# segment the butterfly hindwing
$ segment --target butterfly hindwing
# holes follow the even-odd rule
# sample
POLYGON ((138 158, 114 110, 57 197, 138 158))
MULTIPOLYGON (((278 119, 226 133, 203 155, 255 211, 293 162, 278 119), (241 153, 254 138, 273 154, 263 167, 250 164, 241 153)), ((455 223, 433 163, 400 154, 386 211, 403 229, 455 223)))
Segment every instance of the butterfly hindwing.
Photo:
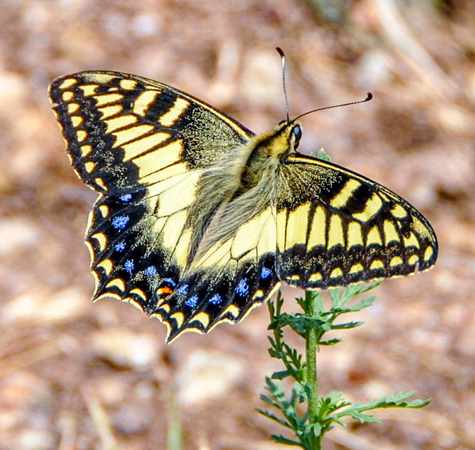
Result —
POLYGON ((269 206, 241 225, 231 238, 215 242, 189 269, 183 276, 175 292, 160 305, 157 313, 169 327, 169 340, 173 339, 184 330, 206 332, 219 323, 225 321, 234 323, 239 321, 254 307, 269 299, 280 285, 275 269, 276 233, 275 208, 269 206))
MULTIPOLYGON (((158 300, 169 295, 176 286, 187 260, 193 230, 187 222, 188 212, 195 202, 203 172, 247 142, 254 135, 234 120, 203 102, 167 85, 135 76, 111 72, 84 72, 55 79, 50 88, 50 96, 67 145, 72 164, 79 177, 100 194, 90 215, 86 241, 91 251, 93 272, 96 278, 95 298, 112 295, 120 299, 133 301, 149 313, 155 311, 158 300)), ((206 205, 200 204, 200 210, 206 209, 206 205)))
POLYGON ((437 241, 432 229, 424 217, 407 202, 386 188, 362 176, 333 164, 301 155, 291 155, 282 166, 278 192, 277 219, 277 274, 280 279, 292 285, 304 288, 325 288, 382 278, 408 275, 416 271, 431 268, 437 257, 437 241))

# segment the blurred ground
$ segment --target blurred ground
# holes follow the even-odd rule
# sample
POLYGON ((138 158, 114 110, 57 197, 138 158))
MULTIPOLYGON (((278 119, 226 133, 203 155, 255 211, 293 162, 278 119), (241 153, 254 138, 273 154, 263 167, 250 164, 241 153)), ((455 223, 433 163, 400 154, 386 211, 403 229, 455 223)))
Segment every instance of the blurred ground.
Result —
MULTIPOLYGON (((185 449, 266 450, 277 448, 267 438, 277 428, 256 413, 264 376, 279 367, 267 357, 267 310, 260 307, 238 326, 221 325, 206 337, 188 333, 170 346, 164 344, 165 328, 130 306, 110 299, 92 305, 93 279, 89 272, 89 254, 82 242, 88 211, 96 196, 73 175, 45 92, 52 77, 88 69, 108 69, 134 73, 172 84, 227 111, 255 132, 265 132, 285 116, 279 57, 274 49, 278 44, 288 53, 288 88, 293 115, 317 107, 363 98, 371 90, 376 98, 368 104, 320 112, 306 117, 302 149, 308 152, 324 147, 336 162, 386 184, 419 208, 433 224, 440 240, 440 258, 435 270, 415 277, 387 281, 378 290, 378 303, 360 317, 366 326, 345 334, 346 342, 322 352, 320 360, 322 391, 344 390, 350 399, 366 399, 402 390, 417 389, 421 398, 434 397, 432 404, 423 410, 380 412, 381 425, 351 425, 328 434, 325 449, 475 449, 475 293, 475 4, 467 0, 400 2, 393 0, 330 1, 318 0, 261 1, 147 0, 141 2, 80 0, 18 1, 0 0, 0 450, 166 449, 167 423, 181 417, 185 449)), ((289 298, 298 292, 286 289, 289 298)))

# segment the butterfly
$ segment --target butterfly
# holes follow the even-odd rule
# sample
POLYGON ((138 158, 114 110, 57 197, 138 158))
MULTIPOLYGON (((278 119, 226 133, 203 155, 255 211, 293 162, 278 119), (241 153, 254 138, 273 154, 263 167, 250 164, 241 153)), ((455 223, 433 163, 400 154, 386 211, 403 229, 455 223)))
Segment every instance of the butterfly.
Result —
POLYGON ((59 77, 52 82, 49 93, 73 167, 80 179, 99 194, 90 215, 85 239, 91 254, 91 268, 96 280, 94 300, 107 296, 130 302, 167 325, 169 342, 185 331, 207 332, 221 322, 239 323, 252 308, 265 302, 285 283, 302 289, 323 289, 383 278, 405 276, 431 268, 436 261, 438 249, 435 233, 423 215, 398 195, 374 181, 340 166, 298 153, 297 148, 302 135, 301 120, 286 119, 266 134, 257 135, 229 116, 201 100, 168 85, 134 75, 103 71, 90 71, 59 77))

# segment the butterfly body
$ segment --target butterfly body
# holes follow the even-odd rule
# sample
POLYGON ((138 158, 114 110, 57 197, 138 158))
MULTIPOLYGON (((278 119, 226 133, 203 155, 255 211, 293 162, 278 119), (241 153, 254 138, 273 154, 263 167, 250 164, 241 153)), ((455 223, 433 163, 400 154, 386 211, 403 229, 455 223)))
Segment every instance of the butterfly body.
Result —
POLYGON ((256 135, 225 114, 198 99, 167 85, 133 75, 111 72, 84 72, 58 78, 51 85, 50 94, 74 168, 81 179, 100 194, 90 215, 86 239, 91 252, 92 270, 96 278, 95 299, 110 295, 134 303, 146 312, 159 318, 168 326, 168 340, 173 339, 184 331, 206 332, 221 321, 238 322, 255 306, 267 300, 283 282, 306 289, 337 287, 361 281, 411 274, 431 267, 437 258, 437 241, 431 226, 421 214, 400 197, 377 183, 339 166, 302 155, 296 151, 302 132, 300 121, 285 120, 268 133, 256 135))

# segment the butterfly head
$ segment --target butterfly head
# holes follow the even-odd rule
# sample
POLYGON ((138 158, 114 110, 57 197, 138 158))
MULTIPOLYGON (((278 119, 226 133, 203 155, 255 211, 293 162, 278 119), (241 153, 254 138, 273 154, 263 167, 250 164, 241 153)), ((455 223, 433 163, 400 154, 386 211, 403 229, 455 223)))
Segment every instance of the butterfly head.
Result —
POLYGON ((303 128, 301 122, 298 120, 284 120, 279 123, 268 135, 269 146, 273 149, 272 153, 281 156, 294 152, 298 148, 303 132, 303 128))

